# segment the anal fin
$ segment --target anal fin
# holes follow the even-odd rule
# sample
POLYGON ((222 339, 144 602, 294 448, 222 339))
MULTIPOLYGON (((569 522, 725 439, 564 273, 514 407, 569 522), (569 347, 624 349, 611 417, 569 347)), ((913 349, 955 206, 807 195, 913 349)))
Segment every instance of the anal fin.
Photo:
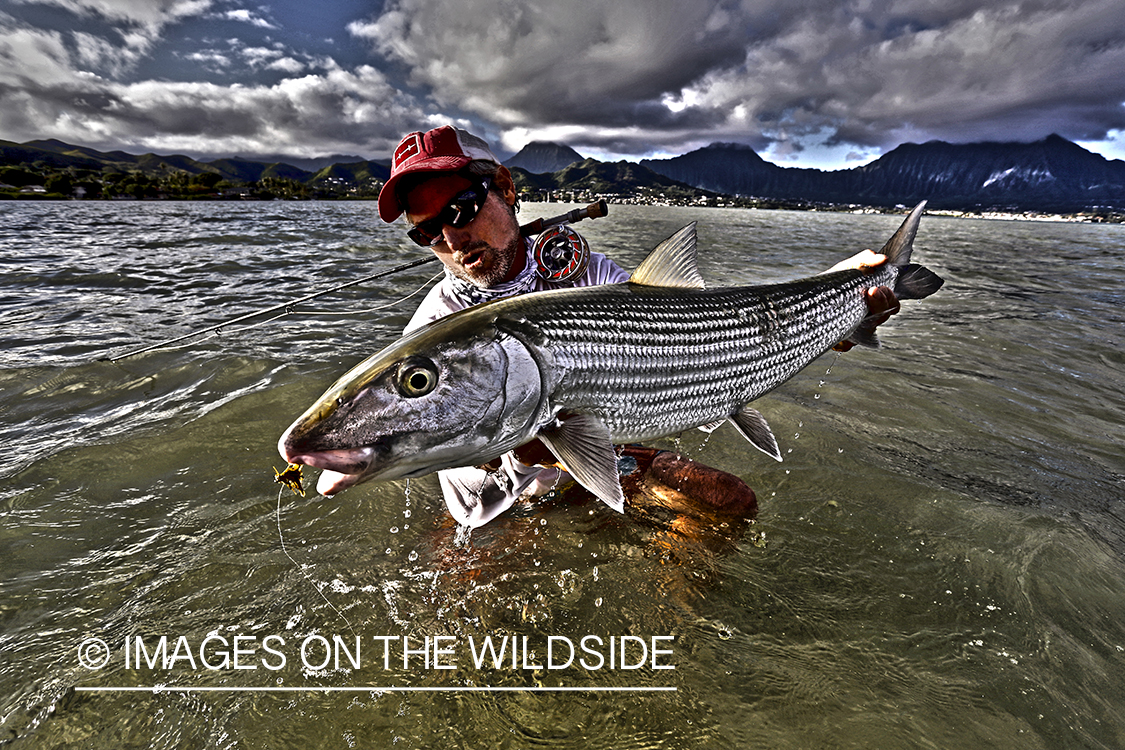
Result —
POLYGON ((782 458, 775 438, 766 420, 762 414, 749 406, 744 406, 741 410, 732 416, 730 420, 744 437, 753 445, 767 455, 780 462, 782 458))
POLYGON ((697 429, 710 435, 723 424, 728 420, 724 418, 715 422, 703 425, 699 425, 697 429))

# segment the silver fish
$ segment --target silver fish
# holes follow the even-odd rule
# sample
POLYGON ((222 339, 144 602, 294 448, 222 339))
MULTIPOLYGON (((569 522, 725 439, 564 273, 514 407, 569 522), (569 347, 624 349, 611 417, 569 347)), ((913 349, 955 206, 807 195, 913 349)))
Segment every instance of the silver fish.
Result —
POLYGON ((753 445, 780 462, 782 456, 765 418, 747 404, 781 384, 841 340, 877 346, 864 295, 866 287, 889 286, 899 299, 920 299, 938 290, 943 280, 924 267, 908 263, 924 203, 915 208, 881 251, 888 259, 876 267, 831 272, 791 283, 707 289, 696 267, 695 224, 688 225, 660 245, 640 264, 628 283, 546 291, 499 300, 461 311, 410 333, 347 372, 281 436, 278 449, 287 462, 324 468, 317 489, 327 496, 366 480, 418 477, 441 469, 482 464, 538 437, 581 484, 618 512, 625 506, 612 445, 653 439, 697 427, 712 428, 728 419, 753 445))

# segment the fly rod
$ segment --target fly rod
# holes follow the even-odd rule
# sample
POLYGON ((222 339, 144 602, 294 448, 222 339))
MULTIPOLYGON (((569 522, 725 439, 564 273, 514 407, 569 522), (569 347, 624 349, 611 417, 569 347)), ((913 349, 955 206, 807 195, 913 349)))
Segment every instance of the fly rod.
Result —
POLYGON ((583 208, 575 209, 569 212, 550 218, 541 218, 522 226, 520 230, 521 236, 527 237, 540 233, 546 228, 560 224, 576 222, 588 218, 593 219, 603 217, 608 214, 608 205, 605 199, 590 204, 583 208))
POLYGON ((245 314, 199 330, 190 332, 174 338, 133 350, 116 357, 106 359, 110 362, 114 362, 155 349, 172 345, 194 337, 209 333, 240 322, 281 310, 353 286, 371 281, 438 260, 435 255, 406 263, 388 270, 342 284, 264 309, 245 314))
MULTIPOLYGON (((430 256, 402 264, 393 268, 323 290, 258 311, 245 314, 214 325, 133 350, 127 352, 115 357, 106 358, 102 361, 114 362, 159 348, 170 346, 195 337, 216 331, 231 325, 282 310, 343 289, 372 281, 423 265, 438 261, 437 256, 430 256)), ((607 202, 603 199, 585 207, 549 218, 535 220, 520 227, 520 234, 525 237, 542 232, 545 228, 589 218, 598 218, 608 214, 607 202)))

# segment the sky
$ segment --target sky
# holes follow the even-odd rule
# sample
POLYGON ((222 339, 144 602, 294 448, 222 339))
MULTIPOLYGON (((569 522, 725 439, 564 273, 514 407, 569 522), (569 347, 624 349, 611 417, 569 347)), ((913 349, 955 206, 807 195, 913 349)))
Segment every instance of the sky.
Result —
POLYGON ((1113 0, 415 0, 0 0, 0 139, 18 142, 52 138, 101 150, 218 156, 315 158, 336 155, 386 159, 404 133, 454 123, 488 139, 502 160, 535 140, 565 143, 583 155, 608 161, 676 156, 716 142, 743 143, 780 166, 844 169, 869 162, 904 142, 1035 141, 1055 132, 1109 158, 1125 159, 1125 2, 1113 0))

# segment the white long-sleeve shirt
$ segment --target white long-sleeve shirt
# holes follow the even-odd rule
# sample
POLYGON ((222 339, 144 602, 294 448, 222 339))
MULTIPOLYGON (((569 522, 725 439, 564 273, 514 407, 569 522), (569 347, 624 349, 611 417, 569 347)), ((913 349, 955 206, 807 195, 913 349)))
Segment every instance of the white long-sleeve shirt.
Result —
MULTIPOLYGON (((483 525, 510 507, 524 494, 536 496, 544 494, 567 478, 558 469, 524 465, 511 452, 501 457, 501 468, 490 471, 475 467, 462 467, 438 471, 439 480, 448 509, 459 523, 472 527, 483 525)), ((505 297, 532 291, 625 282, 630 276, 603 254, 592 252, 587 270, 579 279, 561 283, 546 281, 536 274, 529 243, 526 244, 528 255, 524 271, 514 281, 486 290, 480 290, 446 272, 445 277, 429 292, 412 317, 403 333, 407 333, 428 323, 487 300, 505 297)))

